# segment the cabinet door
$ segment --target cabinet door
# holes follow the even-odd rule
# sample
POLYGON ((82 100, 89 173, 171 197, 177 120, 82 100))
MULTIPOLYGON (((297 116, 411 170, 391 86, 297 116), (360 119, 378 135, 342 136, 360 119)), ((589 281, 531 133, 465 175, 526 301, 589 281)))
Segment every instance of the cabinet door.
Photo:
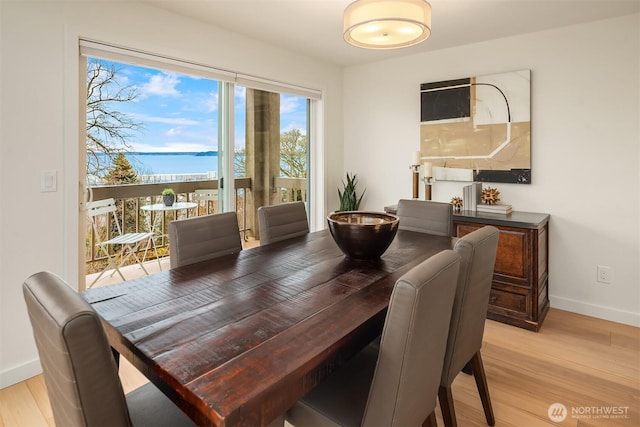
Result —
MULTIPOLYGON (((495 226, 500 230, 494 274, 494 282, 498 282, 527 288, 531 288, 532 284, 532 264, 531 266, 532 255, 531 230, 500 226, 495 226)), ((484 226, 483 224, 469 223, 456 223, 456 236, 461 237, 471 232, 484 226)))

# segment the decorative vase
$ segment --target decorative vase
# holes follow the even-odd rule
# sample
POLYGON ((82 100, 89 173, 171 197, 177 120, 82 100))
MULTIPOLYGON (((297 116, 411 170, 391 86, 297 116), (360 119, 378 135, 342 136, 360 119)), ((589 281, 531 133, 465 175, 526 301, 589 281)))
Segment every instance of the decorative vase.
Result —
POLYGON ((173 195, 163 195, 163 201, 164 205, 168 207, 173 206, 173 205, 175 201, 175 195, 171 194, 173 195))
POLYGON ((349 258, 362 260, 379 259, 387 249, 395 237, 398 228, 399 220, 397 216, 380 212, 350 211, 332 212, 327 218, 329 229, 334 240, 342 252, 349 258))

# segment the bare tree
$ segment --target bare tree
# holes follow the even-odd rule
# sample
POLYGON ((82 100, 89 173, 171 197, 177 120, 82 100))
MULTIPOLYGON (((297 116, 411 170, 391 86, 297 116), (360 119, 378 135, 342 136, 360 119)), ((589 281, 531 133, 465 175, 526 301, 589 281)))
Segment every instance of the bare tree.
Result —
POLYGON ((243 148, 236 148, 234 155, 234 168, 236 177, 246 177, 246 150, 243 146, 243 148))
POLYGON ((114 66, 96 59, 89 58, 87 62, 86 127, 87 176, 99 177, 105 174, 116 156, 121 151, 131 149, 128 140, 132 134, 143 130, 142 123, 135 122, 130 116, 117 110, 119 103, 134 101, 138 95, 136 88, 132 86, 121 86, 117 78, 117 71, 114 66))
MULTIPOLYGON (((307 174, 307 143, 306 136, 302 134, 299 129, 294 129, 280 134, 280 173, 282 177, 299 178, 306 178, 307 174)), ((236 148, 234 155, 234 161, 235 177, 246 177, 246 149, 244 148, 236 148)))
POLYGON ((298 128, 282 133, 280 139, 281 176, 293 178, 307 178, 307 140, 305 134, 304 136, 298 128))

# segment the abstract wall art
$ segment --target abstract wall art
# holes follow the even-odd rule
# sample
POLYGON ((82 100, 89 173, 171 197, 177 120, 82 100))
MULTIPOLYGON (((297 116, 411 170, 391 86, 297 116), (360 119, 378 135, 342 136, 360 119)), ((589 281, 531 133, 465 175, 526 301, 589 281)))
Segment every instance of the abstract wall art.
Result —
POLYGON ((421 139, 420 148, 421 161, 433 164, 434 179, 529 184, 531 180, 531 144, 530 91, 531 73, 529 69, 511 72, 421 84, 420 97, 421 114, 420 135, 421 139))

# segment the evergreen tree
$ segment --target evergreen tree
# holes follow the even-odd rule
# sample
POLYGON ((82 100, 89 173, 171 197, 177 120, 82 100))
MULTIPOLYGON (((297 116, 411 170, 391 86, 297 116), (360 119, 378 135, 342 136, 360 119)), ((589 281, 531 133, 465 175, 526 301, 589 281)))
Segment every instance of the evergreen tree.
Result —
POLYGON ((132 184, 140 182, 138 174, 126 157, 124 153, 120 152, 117 156, 112 159, 110 167, 102 180, 106 184, 111 185, 132 184))
MULTIPOLYGON (((102 180, 102 182, 108 185, 117 185, 134 184, 141 181, 136 171, 126 157, 124 153, 120 152, 117 156, 112 159, 111 165, 102 180)), ((122 217, 122 201, 117 201, 118 211, 118 216, 124 232, 135 232, 138 221, 136 214, 136 199, 126 199, 124 202, 124 211, 125 217, 123 222, 122 217)))

